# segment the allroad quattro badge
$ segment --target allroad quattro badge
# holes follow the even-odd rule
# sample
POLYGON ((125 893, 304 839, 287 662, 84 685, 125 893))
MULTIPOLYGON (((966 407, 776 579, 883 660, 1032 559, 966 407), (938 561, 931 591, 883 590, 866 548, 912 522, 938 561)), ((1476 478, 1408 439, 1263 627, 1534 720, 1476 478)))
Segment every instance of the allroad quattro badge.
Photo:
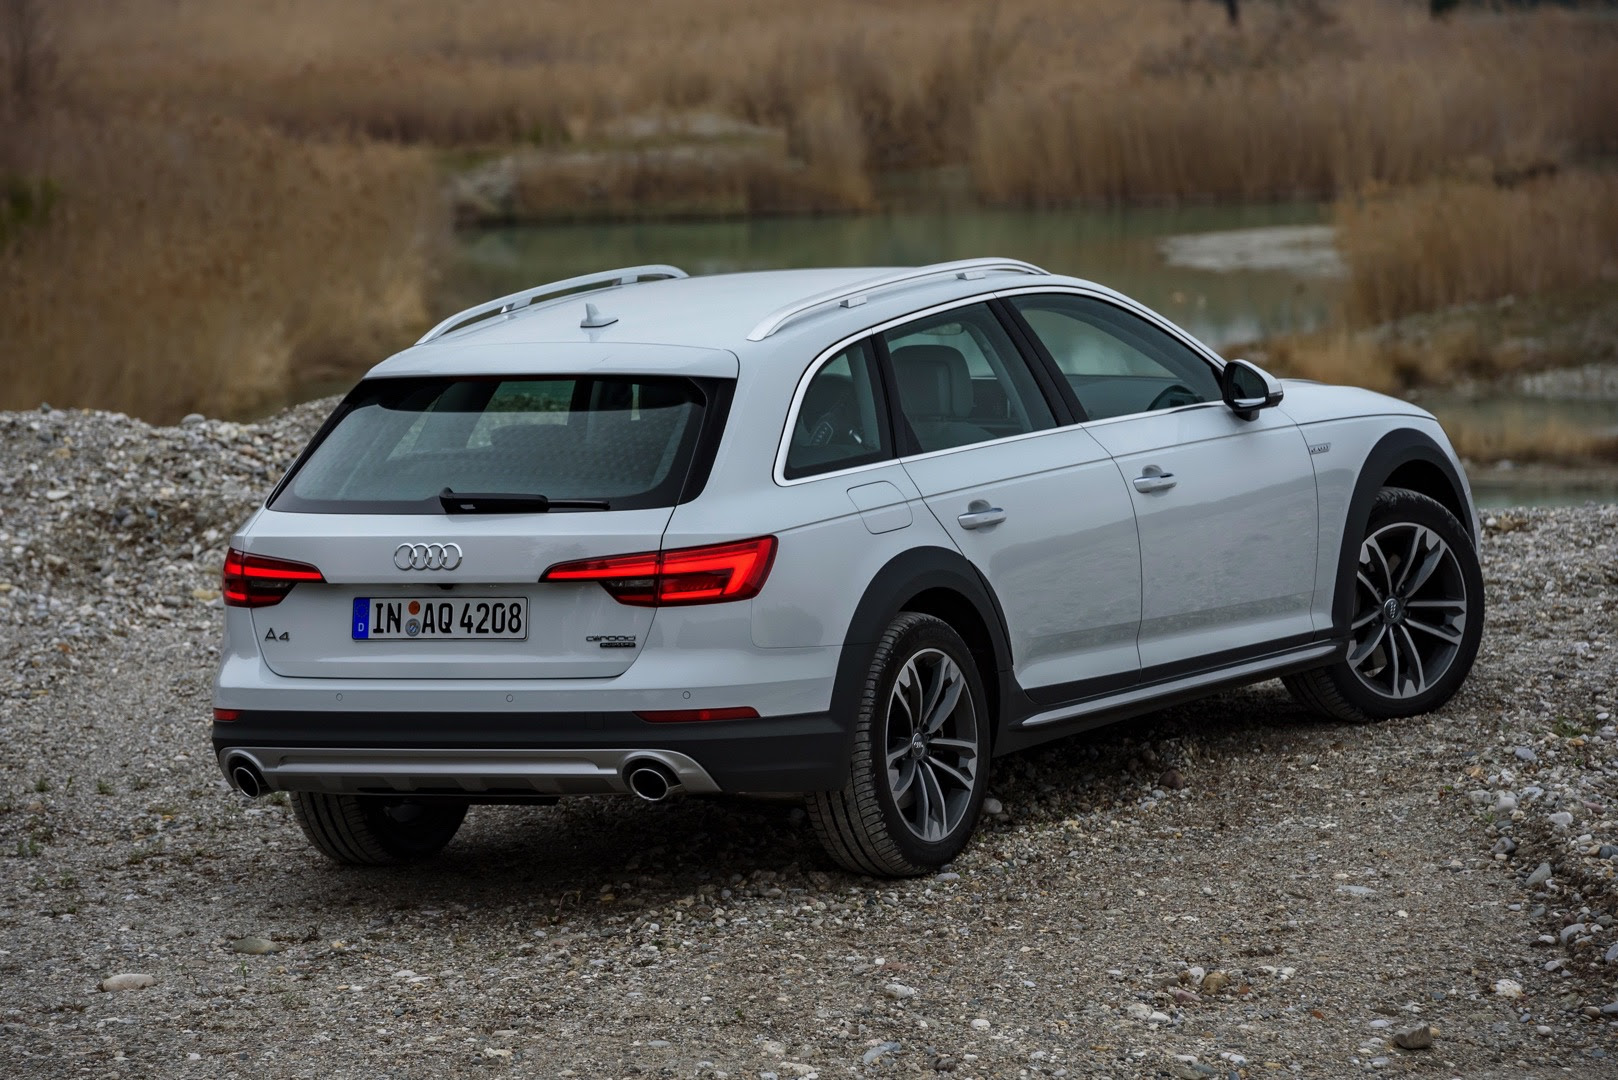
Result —
POLYGON ((393 559, 395 566, 402 570, 453 570, 461 565, 463 554, 458 544, 422 543, 414 544, 404 543, 396 548, 393 559))

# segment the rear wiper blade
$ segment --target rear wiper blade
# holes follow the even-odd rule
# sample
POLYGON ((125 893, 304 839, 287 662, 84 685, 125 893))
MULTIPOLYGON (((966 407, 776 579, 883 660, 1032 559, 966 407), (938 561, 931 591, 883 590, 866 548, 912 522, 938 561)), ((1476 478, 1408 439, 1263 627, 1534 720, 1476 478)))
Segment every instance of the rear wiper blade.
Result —
POLYGON ((446 514, 503 513, 544 513, 554 509, 583 510, 610 510, 609 501, 602 499, 551 499, 541 494, 494 492, 488 493, 456 492, 446 486, 437 497, 446 514))

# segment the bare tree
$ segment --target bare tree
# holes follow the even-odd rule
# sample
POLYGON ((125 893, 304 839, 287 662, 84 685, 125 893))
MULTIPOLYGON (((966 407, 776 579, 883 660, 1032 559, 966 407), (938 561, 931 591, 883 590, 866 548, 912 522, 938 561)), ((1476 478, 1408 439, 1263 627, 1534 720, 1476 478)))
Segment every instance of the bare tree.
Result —
POLYGON ((33 109, 54 71, 54 54, 51 48, 43 0, 0 0, 0 88, 0 92, 13 107, 25 113, 33 109))

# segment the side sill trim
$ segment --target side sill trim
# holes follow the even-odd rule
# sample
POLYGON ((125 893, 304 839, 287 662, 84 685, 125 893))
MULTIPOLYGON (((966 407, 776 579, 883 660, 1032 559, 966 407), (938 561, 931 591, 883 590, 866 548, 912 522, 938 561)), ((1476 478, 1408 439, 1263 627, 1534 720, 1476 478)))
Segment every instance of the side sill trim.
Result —
POLYGON ((1155 698, 1168 696, 1206 685, 1210 686, 1315 659, 1325 659, 1342 648, 1340 641, 1318 643, 1238 664, 1103 696, 1038 713, 1023 720, 1017 726, 1021 728, 1030 728, 1147 702, 1155 698))

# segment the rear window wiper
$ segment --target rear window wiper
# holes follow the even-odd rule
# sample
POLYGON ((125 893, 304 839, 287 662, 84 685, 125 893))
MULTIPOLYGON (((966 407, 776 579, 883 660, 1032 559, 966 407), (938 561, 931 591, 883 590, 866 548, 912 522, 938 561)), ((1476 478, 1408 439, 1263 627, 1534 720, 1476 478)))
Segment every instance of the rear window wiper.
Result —
POLYGON ((437 496, 445 514, 508 513, 544 513, 554 509, 581 510, 610 510, 609 501, 602 499, 551 499, 541 494, 495 492, 491 493, 456 492, 447 487, 437 496))

